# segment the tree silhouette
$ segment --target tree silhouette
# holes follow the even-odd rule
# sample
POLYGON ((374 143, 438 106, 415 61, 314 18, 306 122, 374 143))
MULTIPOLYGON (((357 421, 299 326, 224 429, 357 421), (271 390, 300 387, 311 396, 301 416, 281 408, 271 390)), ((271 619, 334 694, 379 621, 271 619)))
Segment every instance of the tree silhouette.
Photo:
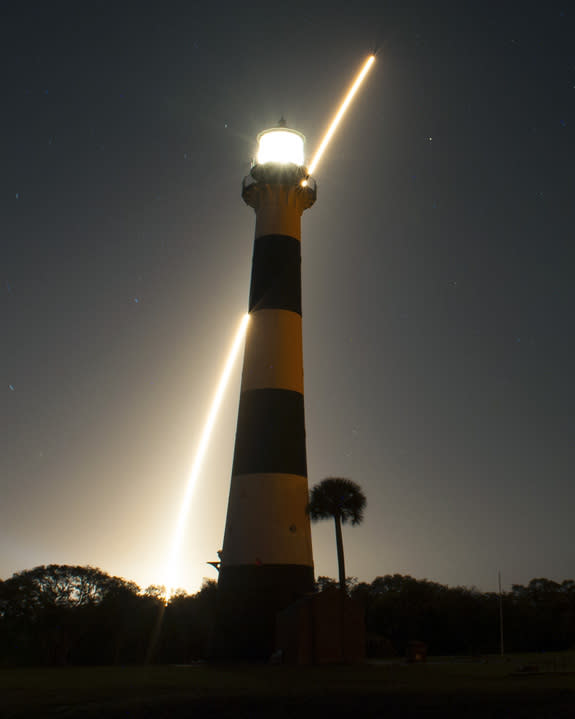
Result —
POLYGON ((312 488, 308 508, 309 515, 313 521, 334 518, 335 528, 340 588, 345 591, 346 581, 343 542, 341 525, 349 521, 354 525, 360 524, 363 520, 363 514, 366 504, 366 499, 359 485, 351 480, 344 478, 326 478, 312 488))
MULTIPOLYGON (((162 588, 150 587, 143 592, 133 583, 91 567, 48 565, 20 572, 0 582, 0 666, 69 664, 74 665, 136 664, 144 662, 151 630, 164 603, 162 588)), ((422 640, 428 644, 430 654, 440 655, 493 653, 499 649, 499 595, 493 592, 483 592, 473 587, 449 587, 430 580, 396 574, 375 577, 372 582, 358 582, 352 577, 346 577, 347 595, 364 606, 372 656, 386 656, 391 647, 401 656, 412 639, 422 640)), ((563 651, 575 646, 575 581, 569 579, 559 582, 539 576, 524 585, 515 584, 503 596, 506 631, 505 641, 512 651, 563 651)), ((208 580, 195 595, 175 594, 166 608, 155 659, 157 663, 186 663, 209 656, 211 630, 216 610, 217 584, 208 580)), ((336 579, 320 576, 315 583, 319 591, 336 585, 336 579)), ((343 617, 346 593, 340 592, 343 617)))
POLYGON ((96 568, 52 564, 16 573, 0 586, 0 625, 13 632, 22 651, 28 650, 29 657, 35 656, 36 663, 66 664, 88 644, 93 644, 96 634, 104 640, 113 638, 114 623, 123 628, 122 616, 129 613, 137 596, 138 586, 119 577, 113 577, 96 568))

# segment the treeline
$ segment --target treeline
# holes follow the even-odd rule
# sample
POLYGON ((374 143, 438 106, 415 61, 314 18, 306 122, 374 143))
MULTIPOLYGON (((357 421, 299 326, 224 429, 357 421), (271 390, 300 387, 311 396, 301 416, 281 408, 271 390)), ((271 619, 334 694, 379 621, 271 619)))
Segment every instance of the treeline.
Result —
MULTIPOLYGON (((0 584, 0 663, 28 665, 138 664, 150 660, 161 663, 184 663, 208 657, 215 611, 217 584, 208 580, 197 594, 191 595, 180 592, 165 607, 161 587, 150 587, 143 591, 135 584, 91 567, 49 565, 17 573, 0 584)), ((371 583, 348 580, 348 594, 364 606, 368 636, 372 645, 402 656, 410 639, 427 642, 431 654, 475 654, 494 653, 499 650, 499 595, 464 587, 448 587, 434 582, 397 574, 375 578, 371 583)), ((531 580, 526 586, 516 585, 502 597, 505 647, 507 651, 539 651, 568 649, 575 646, 575 582, 569 579, 560 583, 542 578, 531 580)), ((336 584, 332 579, 320 577, 316 583, 319 591, 336 584)))
POLYGON ((161 663, 184 663, 206 656, 215 606, 216 582, 206 582, 199 593, 191 595, 180 592, 173 596, 168 606, 164 605, 162 588, 152 586, 143 591, 134 583, 121 578, 111 576, 96 568, 64 565, 48 565, 17 573, 5 581, 0 581, 0 663, 9 664, 77 665, 140 664, 150 659, 161 663))
MULTIPOLYGON (((449 587, 432 581, 415 579, 409 576, 395 574, 376 578, 370 583, 349 582, 348 593, 365 607, 367 631, 371 635, 386 637, 398 654, 403 655, 409 640, 421 640, 427 644, 431 655, 497 653, 500 648, 499 595, 465 587, 449 587)), ((512 585, 512 590, 502 594, 503 633, 505 650, 515 652, 562 650, 575 648, 575 582, 569 579, 560 583, 544 578, 535 578, 526 585, 512 585)))

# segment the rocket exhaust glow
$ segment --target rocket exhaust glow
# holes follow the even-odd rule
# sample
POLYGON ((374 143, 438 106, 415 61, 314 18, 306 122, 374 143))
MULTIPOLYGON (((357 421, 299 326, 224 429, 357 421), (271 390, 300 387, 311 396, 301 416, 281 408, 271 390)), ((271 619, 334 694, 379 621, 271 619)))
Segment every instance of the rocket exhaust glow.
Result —
POLYGON ((245 335, 250 316, 246 313, 243 317, 237 330, 216 390, 204 427, 189 476, 173 537, 172 546, 168 561, 165 577, 165 585, 166 589, 165 602, 168 603, 176 586, 176 577, 180 552, 190 507, 193 491, 198 478, 213 428, 230 376, 245 335))
MULTIPOLYGON (((361 70, 354 81, 330 125, 317 150, 308 169, 309 176, 314 173, 326 149, 342 118, 375 60, 375 55, 370 55, 364 64, 361 70)), ((305 186, 308 182, 305 180, 301 183, 305 186)))

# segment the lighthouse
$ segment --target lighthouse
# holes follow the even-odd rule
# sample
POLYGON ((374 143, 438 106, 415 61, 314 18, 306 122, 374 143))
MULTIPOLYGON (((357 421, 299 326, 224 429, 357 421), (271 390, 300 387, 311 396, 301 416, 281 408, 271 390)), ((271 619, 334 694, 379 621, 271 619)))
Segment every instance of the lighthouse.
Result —
POLYGON ((304 136, 281 123, 259 134, 256 160, 242 185, 242 198, 255 212, 255 231, 249 300, 249 322, 246 336, 231 482, 218 583, 218 602, 214 648, 217 655, 239 658, 266 658, 273 650, 276 614, 313 589, 314 576, 310 524, 307 512, 308 496, 303 369, 301 283, 301 219, 303 212, 314 204, 316 197, 315 182, 308 176, 304 160, 304 136))

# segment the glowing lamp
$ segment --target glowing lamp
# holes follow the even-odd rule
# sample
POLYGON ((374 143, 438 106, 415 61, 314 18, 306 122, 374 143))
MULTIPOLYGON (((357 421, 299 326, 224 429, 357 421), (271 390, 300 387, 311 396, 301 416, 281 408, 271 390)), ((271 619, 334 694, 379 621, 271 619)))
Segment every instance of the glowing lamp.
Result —
POLYGON ((264 131, 258 135, 258 141, 257 164, 273 163, 282 164, 291 164, 299 166, 304 166, 304 136, 299 132, 283 127, 279 128, 274 128, 264 131))

